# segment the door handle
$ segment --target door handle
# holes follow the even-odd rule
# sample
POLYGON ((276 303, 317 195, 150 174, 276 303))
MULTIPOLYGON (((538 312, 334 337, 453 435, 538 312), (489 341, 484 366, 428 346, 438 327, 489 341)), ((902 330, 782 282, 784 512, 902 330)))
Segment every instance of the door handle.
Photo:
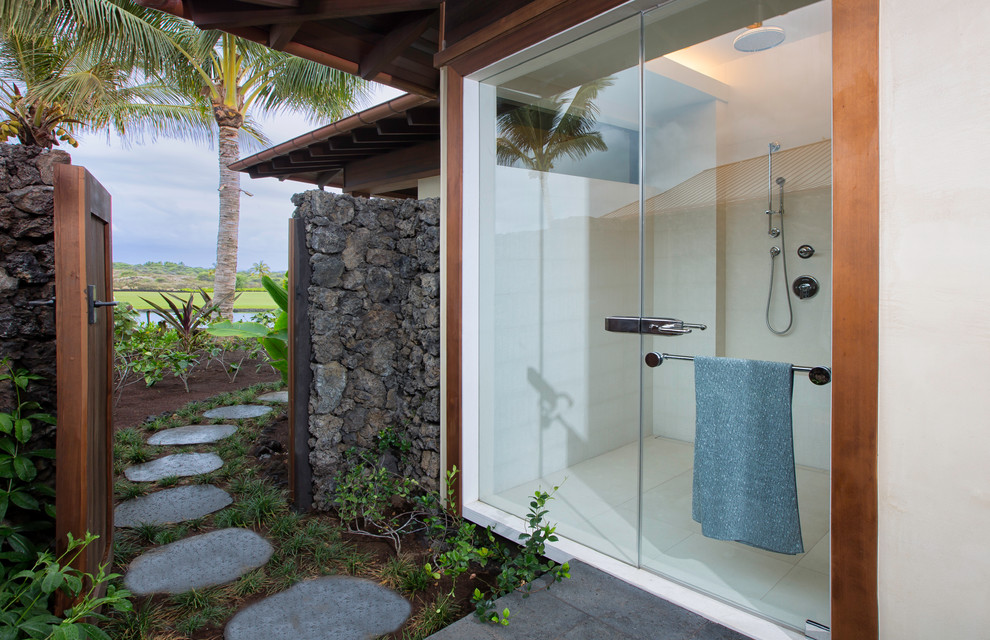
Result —
POLYGON ((95 285, 87 285, 88 324, 97 324, 96 308, 101 307, 113 307, 117 305, 118 301, 101 301, 96 299, 96 294, 95 285))
POLYGON ((679 319, 658 317, 644 317, 612 316, 605 319, 605 331, 658 335, 675 336, 691 333, 693 329, 703 330, 707 329, 707 325, 695 323, 686 323, 679 319))

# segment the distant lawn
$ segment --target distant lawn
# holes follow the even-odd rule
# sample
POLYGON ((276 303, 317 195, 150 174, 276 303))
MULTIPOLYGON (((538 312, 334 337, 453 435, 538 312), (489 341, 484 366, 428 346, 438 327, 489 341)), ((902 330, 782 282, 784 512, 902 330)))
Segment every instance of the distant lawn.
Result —
MULTIPOLYGON (((152 291, 148 292, 134 291, 114 291, 114 299, 124 304, 130 304, 134 309, 139 310, 154 309, 142 299, 142 297, 151 300, 168 309, 161 293, 152 291)), ((274 309, 278 307, 265 291, 249 291, 241 292, 234 305, 234 310, 249 309, 274 309)), ((199 293, 194 293, 196 304, 201 304, 202 298, 199 293)), ((183 293, 174 294, 187 301, 190 293, 183 293)))

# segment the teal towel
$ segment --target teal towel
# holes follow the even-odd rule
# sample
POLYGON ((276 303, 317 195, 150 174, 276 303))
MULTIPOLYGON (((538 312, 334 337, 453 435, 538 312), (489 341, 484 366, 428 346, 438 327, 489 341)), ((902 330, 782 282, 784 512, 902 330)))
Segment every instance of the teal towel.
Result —
POLYGON ((793 376, 791 365, 786 363, 707 357, 695 357, 695 372, 697 416, 692 506, 694 520, 701 523, 704 536, 722 540, 731 540, 779 553, 794 554, 803 553, 796 486, 791 407, 793 376))

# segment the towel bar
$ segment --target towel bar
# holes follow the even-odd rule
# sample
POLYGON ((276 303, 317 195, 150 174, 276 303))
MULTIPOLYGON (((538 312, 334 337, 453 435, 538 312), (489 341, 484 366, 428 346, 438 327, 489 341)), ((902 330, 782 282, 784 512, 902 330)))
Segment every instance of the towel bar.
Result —
MULTIPOLYGON (((831 369, 823 366, 807 366, 791 365, 793 371, 802 372, 807 372, 811 382, 817 385, 825 385, 831 383, 831 369)), ((651 367, 656 367, 662 364, 667 359, 675 360, 692 361, 696 358, 692 356, 688 356, 664 353, 650 352, 645 357, 646 364, 651 367)))

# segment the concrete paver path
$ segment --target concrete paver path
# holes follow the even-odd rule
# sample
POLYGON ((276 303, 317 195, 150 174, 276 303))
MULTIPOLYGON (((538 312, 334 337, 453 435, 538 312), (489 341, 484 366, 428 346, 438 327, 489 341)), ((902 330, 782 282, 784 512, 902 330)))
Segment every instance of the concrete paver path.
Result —
POLYGON ((206 411, 203 415, 209 419, 246 419, 260 417, 272 411, 272 407, 260 405, 235 405, 231 406, 221 407, 206 411))
POLYGON ((195 519, 222 509, 232 503, 232 497, 225 491, 212 485, 191 485, 167 489, 144 496, 125 501, 116 506, 114 513, 114 522, 116 527, 133 527, 142 523, 165 524, 195 519))
POLYGON ((398 629, 409 616, 412 607, 402 596, 371 581, 347 576, 331 576, 301 582, 290 589, 267 598, 242 610, 226 625, 224 640, 255 640, 261 638, 293 640, 354 640, 374 638, 398 629))
MULTIPOLYGON (((273 546, 264 538, 249 529, 229 528, 187 538, 145 553, 131 562, 124 578, 124 587, 136 595, 145 595, 153 593, 181 593, 191 590, 227 583, 254 569, 267 563, 273 552, 273 546)), ((255 637, 274 637, 261 635, 255 637)))
POLYGON ((222 459, 214 453, 184 453, 170 455, 147 462, 129 467, 124 472, 127 479, 136 482, 153 482, 169 476, 177 476, 182 477, 202 474, 217 470, 223 465, 222 459))
POLYGON ((535 591, 527 599, 517 592, 498 599, 496 608, 500 611, 507 606, 510 610, 509 626, 500 626, 481 622, 472 614, 430 636, 429 640, 729 640, 747 640, 745 636, 677 606, 581 562, 571 560, 570 578, 555 584, 549 590, 535 591))
POLYGON ((212 443, 232 435, 237 429, 237 425, 191 425, 162 430, 148 438, 148 445, 187 445, 212 443))

